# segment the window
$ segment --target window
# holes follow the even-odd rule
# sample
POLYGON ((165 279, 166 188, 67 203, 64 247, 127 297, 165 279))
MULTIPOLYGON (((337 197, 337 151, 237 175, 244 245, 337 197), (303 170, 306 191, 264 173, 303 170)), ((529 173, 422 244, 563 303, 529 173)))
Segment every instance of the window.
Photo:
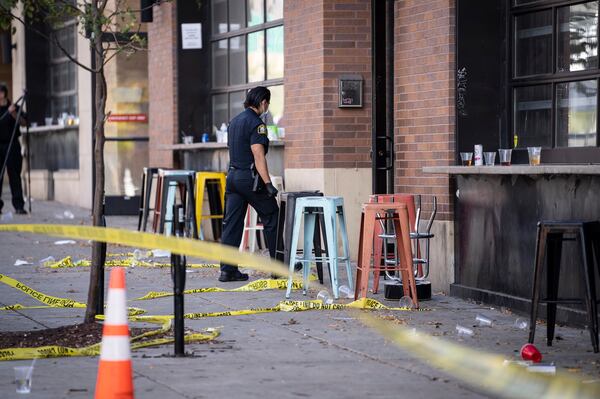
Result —
MULTIPOLYGON (((77 72, 78 66, 70 60, 56 43, 52 42, 50 46, 49 57, 49 69, 50 77, 49 92, 50 112, 53 117, 58 117, 63 113, 77 115, 78 111, 77 106, 77 72)), ((77 34, 75 21, 65 22, 63 26, 52 31, 62 47, 70 56, 76 58, 76 42, 77 34)))
POLYGON ((211 0, 211 47, 212 71, 211 75, 212 89, 212 124, 214 129, 219 129, 222 123, 228 123, 231 119, 242 111, 246 90, 259 85, 268 87, 271 91, 270 113, 274 124, 279 124, 283 116, 284 31, 283 26, 283 0, 211 0))
POLYGON ((512 118, 516 147, 541 146, 548 148, 577 147, 595 147, 599 145, 598 134, 598 89, 600 74, 598 59, 598 1, 576 2, 567 5, 553 1, 514 0, 512 11, 512 77, 511 82, 513 107, 512 118), (521 10, 521 5, 527 5, 526 9, 521 10))

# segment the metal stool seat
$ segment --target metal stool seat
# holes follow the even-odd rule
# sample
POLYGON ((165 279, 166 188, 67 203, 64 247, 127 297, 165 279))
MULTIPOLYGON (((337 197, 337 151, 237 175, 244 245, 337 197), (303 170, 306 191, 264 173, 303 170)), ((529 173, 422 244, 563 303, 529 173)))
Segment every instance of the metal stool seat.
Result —
POLYGON ((303 265, 304 294, 306 294, 308 283, 310 264, 317 261, 328 262, 334 298, 339 298, 339 292, 337 270, 339 262, 345 262, 349 288, 353 286, 349 247, 343 201, 343 197, 314 197, 302 197, 296 199, 289 263, 289 276, 286 294, 286 298, 290 297, 293 275, 296 261, 300 261, 303 265), (312 255, 312 249, 315 232, 315 228, 319 213, 323 213, 323 223, 325 228, 328 251, 326 255, 320 254, 312 255), (302 216, 304 216, 304 251, 301 259, 296 255, 297 251, 302 216), (338 256, 338 233, 342 242, 342 256, 338 256))

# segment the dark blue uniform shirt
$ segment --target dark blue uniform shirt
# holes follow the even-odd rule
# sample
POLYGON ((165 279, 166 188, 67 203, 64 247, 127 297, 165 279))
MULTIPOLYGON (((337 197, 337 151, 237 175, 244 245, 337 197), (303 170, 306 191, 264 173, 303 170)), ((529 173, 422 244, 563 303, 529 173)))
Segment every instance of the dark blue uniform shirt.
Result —
POLYGON ((265 155, 268 151, 269 141, 266 126, 260 118, 251 108, 247 109, 232 119, 228 128, 228 142, 230 161, 230 167, 237 169, 250 169, 255 160, 251 150, 251 145, 256 144, 263 144, 265 148, 265 155))

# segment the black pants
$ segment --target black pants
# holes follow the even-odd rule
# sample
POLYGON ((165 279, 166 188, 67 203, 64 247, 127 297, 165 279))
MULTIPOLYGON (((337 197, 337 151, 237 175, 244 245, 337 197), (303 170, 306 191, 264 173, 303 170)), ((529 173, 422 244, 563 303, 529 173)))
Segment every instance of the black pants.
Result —
MULTIPOLYGON (((15 210, 24 208, 24 203, 21 179, 22 162, 21 147, 17 139, 15 139, 8 155, 8 161, 7 159, 6 169, 8 176, 12 198, 12 204, 15 210)), ((0 143, 0 162, 4 162, 5 158, 7 155, 9 144, 7 143, 0 143)), ((0 176, 0 196, 1 198, 1 191, 4 175, 0 176)), ((0 210, 2 210, 4 203, 0 198, 0 210)), ((0 163, 0 168, 3 166, 0 163)))
MULTIPOLYGON (((255 209, 262 222, 269 252, 271 257, 275 258, 278 211, 278 206, 275 198, 268 197, 264 189, 256 193, 252 191, 253 182, 251 170, 230 169, 226 182, 225 205, 225 213, 223 224, 222 243, 230 246, 239 247, 243 232, 245 215, 249 204, 255 209)), ((237 265, 232 265, 223 263, 220 270, 229 272, 237 270, 237 265)))

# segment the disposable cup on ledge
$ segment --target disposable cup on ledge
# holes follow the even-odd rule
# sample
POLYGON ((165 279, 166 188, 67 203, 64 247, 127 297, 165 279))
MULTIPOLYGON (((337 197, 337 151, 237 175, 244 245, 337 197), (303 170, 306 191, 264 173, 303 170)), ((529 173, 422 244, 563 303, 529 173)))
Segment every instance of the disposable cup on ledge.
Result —
POLYGON ((460 337, 473 337, 474 333, 472 329, 462 326, 457 324, 456 327, 457 335, 460 337))
POLYGON ((462 165, 463 166, 472 166, 473 153, 471 152, 461 152, 460 154, 462 165))
POLYGON ((496 154, 496 152, 484 152, 484 158, 486 167, 487 166, 494 166, 495 162, 496 154))
POLYGON ((476 317, 476 321, 478 322, 480 327, 492 327, 493 325, 493 321, 489 318, 485 316, 478 314, 476 317))
POLYGON ((27 394, 31 392, 31 383, 33 370, 33 366, 18 366, 14 368, 16 388, 16 392, 22 394, 27 394))
POLYGON ((321 300, 323 303, 324 304, 328 304, 328 305, 333 303, 333 299, 330 296, 327 290, 321 290, 317 295, 317 300, 321 300))
POLYGON ((499 149, 498 151, 499 155, 499 159, 500 165, 505 166, 510 166, 511 164, 512 149, 499 149))
POLYGON ((354 291, 346 285, 342 285, 340 286, 339 287, 339 294, 341 298, 354 298, 354 291))
POLYGON ((541 147, 527 147, 528 151, 529 163, 531 166, 535 166, 540 165, 541 157, 541 147))
POLYGON ((523 318, 517 318, 513 324, 514 328, 521 330, 526 330, 529 326, 529 322, 527 319, 523 318))
POLYGON ((399 302, 399 306, 400 308, 409 309, 409 310, 414 308, 414 303, 411 297, 408 296, 404 296, 400 298, 399 302))

